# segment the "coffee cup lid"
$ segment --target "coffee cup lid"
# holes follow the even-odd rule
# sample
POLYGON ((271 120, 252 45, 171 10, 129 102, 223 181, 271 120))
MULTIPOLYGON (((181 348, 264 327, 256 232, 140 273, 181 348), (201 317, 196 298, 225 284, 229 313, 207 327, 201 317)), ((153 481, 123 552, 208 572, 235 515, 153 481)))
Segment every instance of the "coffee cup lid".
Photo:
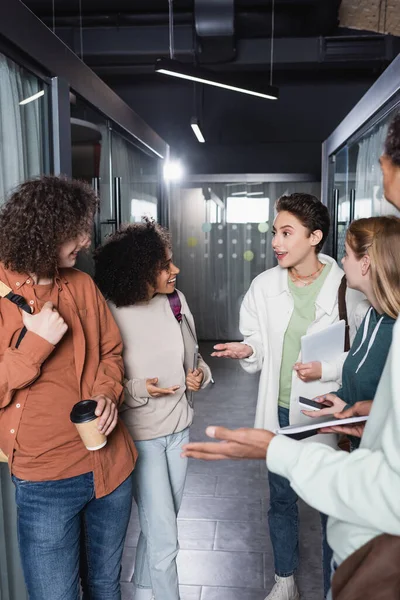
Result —
POLYGON ((92 421, 96 418, 95 411, 97 407, 97 402, 93 400, 82 400, 74 405, 70 414, 70 420, 74 423, 83 423, 92 421))

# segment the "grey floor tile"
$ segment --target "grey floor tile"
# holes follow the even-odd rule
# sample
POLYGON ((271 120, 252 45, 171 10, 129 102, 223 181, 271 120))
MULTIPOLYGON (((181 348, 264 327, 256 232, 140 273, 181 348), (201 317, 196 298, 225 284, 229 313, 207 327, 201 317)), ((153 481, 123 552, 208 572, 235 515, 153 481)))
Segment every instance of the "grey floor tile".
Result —
POLYGON ((253 552, 272 553, 272 549, 267 528, 267 527, 260 526, 259 522, 218 521, 214 545, 214 549, 219 550, 253 552))
POLYGON ((132 548, 127 546, 125 546, 122 559, 121 582, 131 582, 133 576, 135 559, 136 555, 136 548, 132 548))
MULTIPOLYGON (((264 586, 267 593, 266 596, 270 592, 275 582, 275 578, 274 577, 275 573, 273 555, 272 553, 264 553, 264 586)), ((308 600, 307 598, 303 600, 308 600)))
POLYGON ((201 600, 264 600, 266 595, 265 589, 254 590, 241 588, 210 587, 203 587, 202 590, 201 600))
POLYGON ((178 519, 178 529, 180 548, 185 549, 212 550, 214 545, 214 541, 216 528, 216 522, 212 521, 187 520, 183 519, 178 519))
POLYGON ((184 495, 189 496, 214 496, 216 488, 217 482, 217 477, 212 475, 205 475, 188 473, 185 484, 184 495))
POLYGON ((178 557, 178 570, 181 583, 185 585, 200 585, 207 586, 240 587, 261 589, 263 581, 263 572, 262 555, 255 553, 242 553, 211 551, 188 551, 182 550, 178 557))
POLYGON ((266 498, 269 494, 267 478, 253 477, 233 475, 219 475, 218 477, 215 495, 225 497, 234 497, 249 498, 253 499, 258 498, 266 498))
POLYGON ((180 592, 180 600, 200 600, 201 596, 201 590, 202 590, 201 586, 189 586, 181 585, 179 586, 180 592))
POLYGON ((190 497, 184 497, 182 502, 181 509, 179 514, 181 518, 195 519, 218 520, 255 521, 260 521, 262 516, 261 509, 261 500, 246 500, 244 503, 242 499, 230 498, 190 497))
POLYGON ((300 526, 300 563, 298 573, 298 582, 299 588, 304 597, 311 600, 321 600, 323 596, 322 557, 322 538, 320 514, 300 500, 299 502, 300 526))
MULTIPOLYGON (((260 461, 235 461, 231 460, 215 461, 206 461, 191 459, 189 461, 188 472, 192 474, 193 473, 204 474, 213 476, 229 475, 245 476, 255 478, 261 478, 261 470, 260 461)), ((265 475, 265 468, 263 471, 263 478, 265 475)))

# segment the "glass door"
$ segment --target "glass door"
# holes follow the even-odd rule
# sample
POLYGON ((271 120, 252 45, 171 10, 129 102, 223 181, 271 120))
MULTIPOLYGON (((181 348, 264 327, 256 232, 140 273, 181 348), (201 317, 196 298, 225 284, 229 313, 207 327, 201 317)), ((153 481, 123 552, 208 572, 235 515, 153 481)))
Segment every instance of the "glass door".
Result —
POLYGON ((144 215, 158 220, 158 206, 160 194, 159 171, 159 159, 149 155, 118 131, 113 130, 111 134, 111 157, 113 184, 113 194, 117 225, 140 221, 144 215))
POLYGON ((111 133, 108 120, 98 111, 78 97, 74 97, 71 106, 71 130, 72 152, 72 177, 79 179, 83 179, 93 186, 98 193, 100 202, 99 211, 96 217, 93 238, 93 248, 101 244, 107 236, 116 229, 116 218, 111 183, 110 141, 111 133))

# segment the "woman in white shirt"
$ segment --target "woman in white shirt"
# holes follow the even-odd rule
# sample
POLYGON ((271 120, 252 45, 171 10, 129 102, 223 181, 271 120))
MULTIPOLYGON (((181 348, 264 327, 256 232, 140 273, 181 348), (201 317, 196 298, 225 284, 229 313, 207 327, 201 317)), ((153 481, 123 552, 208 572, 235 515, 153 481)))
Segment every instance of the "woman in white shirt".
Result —
MULTIPOLYGON (((216 345, 214 356, 240 359, 242 367, 249 373, 261 372, 257 405, 255 427, 273 430, 290 424, 305 422, 308 418, 301 413, 298 401, 299 395, 310 398, 338 389, 341 379, 341 371, 345 353, 333 364, 317 362, 306 364, 300 362, 300 344, 302 335, 322 330, 339 320, 338 291, 344 274, 333 258, 319 253, 328 234, 330 221, 327 207, 314 196, 297 193, 279 198, 276 206, 277 216, 274 223, 272 245, 279 264, 256 277, 245 297, 240 312, 240 329, 245 341, 216 345)), ((270 507, 268 514, 270 535, 274 553, 276 583, 266 600, 298 600, 299 594, 294 578, 298 563, 298 519, 297 496, 285 478, 269 473, 270 507)), ((355 332, 355 308, 362 298, 357 292, 347 289, 346 300, 352 338, 355 332)), ((324 590, 326 595, 329 588, 331 551, 324 540, 324 590)), ((336 447, 336 436, 314 436, 327 443, 336 447)), ((357 320, 361 322, 365 310, 364 306, 357 320)))

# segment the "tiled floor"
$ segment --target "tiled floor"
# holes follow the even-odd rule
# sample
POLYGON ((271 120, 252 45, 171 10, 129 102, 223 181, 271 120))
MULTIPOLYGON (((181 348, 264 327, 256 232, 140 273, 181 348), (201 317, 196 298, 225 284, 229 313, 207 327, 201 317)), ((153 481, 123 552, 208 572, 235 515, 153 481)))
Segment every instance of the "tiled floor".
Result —
MULTIPOLYGON (((178 567, 181 586, 181 600, 263 600, 274 583, 273 559, 266 516, 268 507, 268 491, 265 462, 227 461, 212 463, 190 461, 184 497, 179 517, 179 536, 181 549, 178 560, 178 567)), ((205 439, 204 429, 209 424, 233 427, 252 426, 254 418, 258 382, 257 377, 246 374, 236 361, 211 359, 211 344, 202 344, 202 354, 212 367, 215 383, 196 396, 195 417, 191 432, 191 440, 205 439)), ((304 504, 300 502, 301 526, 301 565, 298 575, 298 579, 302 600, 322 600, 321 547, 319 514, 304 504)), ((122 574, 123 600, 132 600, 134 592, 132 581, 135 551, 139 530, 137 511, 134 504, 124 553, 122 574)))

